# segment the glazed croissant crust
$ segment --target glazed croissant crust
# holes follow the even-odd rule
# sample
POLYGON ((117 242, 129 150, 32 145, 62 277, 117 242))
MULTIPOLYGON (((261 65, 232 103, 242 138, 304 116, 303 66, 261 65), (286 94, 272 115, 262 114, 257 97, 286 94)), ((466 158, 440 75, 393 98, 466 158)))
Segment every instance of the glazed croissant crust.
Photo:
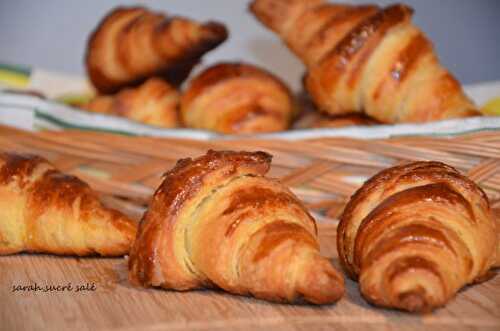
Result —
POLYGON ((413 10, 405 5, 397 4, 383 8, 373 5, 364 5, 360 6, 329 3, 322 0, 254 0, 251 5, 252 12, 263 24, 277 33, 303 62, 307 67, 306 88, 320 110, 335 115, 353 112, 362 112, 382 122, 392 123, 401 122, 423 122, 456 117, 462 117, 479 115, 474 105, 465 95, 459 83, 439 62, 432 45, 420 29, 411 23, 411 18, 413 10))
POLYGON ((180 160, 176 166, 166 174, 141 222, 136 240, 131 251, 129 262, 129 279, 135 284, 146 286, 159 286, 167 289, 186 290, 204 287, 218 287, 235 294, 250 295, 272 301, 294 301, 300 298, 316 304, 335 302, 343 293, 343 278, 333 267, 328 259, 320 256, 315 221, 292 193, 277 181, 263 177, 270 167, 270 155, 262 152, 221 152, 209 151, 206 155, 193 160, 189 159, 180 160))
POLYGON ((96 195, 87 184, 75 177, 62 174, 43 158, 31 155, 1 153, 0 158, 0 255, 24 252, 33 252, 83 256, 97 254, 105 256, 117 256, 127 254, 136 233, 136 224, 118 211, 106 208, 101 204, 96 195))
POLYGON ((338 228, 337 243, 340 261, 351 277, 359 280, 361 293, 369 302, 379 305, 411 311, 424 312, 446 304, 463 286, 482 279, 490 269, 495 261, 498 242, 495 224, 486 194, 474 183, 451 167, 439 162, 417 162, 384 170, 365 183, 353 196, 344 211, 338 228))
POLYGON ((110 12, 100 23, 88 40, 86 59, 87 70, 91 81, 100 93, 113 93, 126 86, 135 85, 152 76, 160 76, 175 85, 180 84, 189 74, 194 65, 198 63, 203 55, 216 47, 227 39, 228 34, 225 26, 218 22, 199 23, 183 17, 167 17, 161 13, 154 12, 142 7, 119 7, 110 12))
POLYGON ((286 85, 270 73, 253 65, 242 63, 220 63, 207 69, 192 80, 181 101, 181 111, 184 124, 189 127, 211 130, 223 133, 251 133, 281 131, 288 128, 295 112, 294 103, 291 93, 286 85))
POLYGON ((178 109, 180 98, 179 92, 172 86, 164 80, 157 78, 151 78, 137 88, 127 88, 122 90, 115 95, 103 95, 97 96, 86 104, 82 105, 82 108, 94 112, 125 117, 140 122, 152 125, 168 128, 174 128, 179 126, 178 109))

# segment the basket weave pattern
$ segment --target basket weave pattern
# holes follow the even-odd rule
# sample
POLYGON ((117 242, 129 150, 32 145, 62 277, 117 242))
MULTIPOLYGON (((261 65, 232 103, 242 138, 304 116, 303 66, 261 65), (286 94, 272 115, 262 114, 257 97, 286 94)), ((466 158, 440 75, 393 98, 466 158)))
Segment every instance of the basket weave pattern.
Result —
POLYGON ((319 220, 326 218, 334 219, 338 217, 351 194, 369 177, 386 167, 417 160, 430 160, 441 161, 455 167, 478 183, 487 193, 494 208, 500 208, 500 134, 495 132, 481 132, 452 137, 410 137, 374 140, 366 140, 346 138, 324 138, 298 141, 241 139, 201 141, 184 139, 138 137, 83 131, 47 131, 35 133, 23 131, 0 125, 0 151, 12 151, 34 153, 45 157, 61 170, 79 177, 88 183, 101 194, 104 202, 127 213, 135 219, 139 219, 148 201, 161 180, 161 175, 175 164, 178 159, 203 155, 208 149, 225 150, 262 150, 274 155, 270 176, 278 178, 298 195, 319 220))

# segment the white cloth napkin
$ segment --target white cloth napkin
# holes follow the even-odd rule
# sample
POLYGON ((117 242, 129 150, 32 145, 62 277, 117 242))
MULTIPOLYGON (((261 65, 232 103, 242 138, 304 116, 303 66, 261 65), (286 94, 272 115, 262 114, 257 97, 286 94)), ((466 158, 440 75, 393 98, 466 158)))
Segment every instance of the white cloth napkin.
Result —
MULTIPOLYGON (((0 86, 0 123, 28 130, 77 128, 81 129, 114 132, 132 135, 145 135, 161 137, 189 138, 198 140, 221 139, 233 139, 237 136, 223 135, 202 130, 182 129, 165 129, 134 122, 124 118, 87 112, 52 101, 43 99, 33 96, 2 91, 0 86)), ((331 128, 292 130, 278 133, 254 135, 251 138, 273 138, 291 140, 327 137, 346 137, 371 139, 413 135, 457 135, 469 132, 489 130, 500 130, 500 117, 478 117, 476 118, 458 119, 422 124, 381 125, 368 127, 356 126, 341 128, 331 128)), ((41 91, 47 95, 53 96, 57 94, 57 86, 62 86, 59 91, 74 91, 86 87, 86 82, 82 80, 69 79, 65 76, 55 76, 49 73, 37 74, 31 73, 29 86, 27 88, 41 91), (68 80, 68 84, 63 83, 68 80)), ((500 82, 492 82, 472 85, 465 87, 466 92, 478 105, 482 105, 491 98, 500 96, 500 82)))

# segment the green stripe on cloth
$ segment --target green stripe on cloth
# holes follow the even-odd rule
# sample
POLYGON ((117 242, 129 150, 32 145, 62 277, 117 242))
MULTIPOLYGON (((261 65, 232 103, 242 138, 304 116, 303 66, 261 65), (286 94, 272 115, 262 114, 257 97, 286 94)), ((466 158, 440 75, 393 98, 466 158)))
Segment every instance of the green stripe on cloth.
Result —
MULTIPOLYGON (((121 130, 107 129, 99 128, 91 126, 73 124, 60 119, 50 115, 42 112, 35 108, 35 119, 45 121, 49 123, 53 126, 56 126, 65 129, 75 129, 87 131, 94 131, 110 133, 125 135, 130 136, 136 136, 138 135, 131 132, 121 130)), ((41 123, 37 123, 38 127, 41 123)))
POLYGON ((4 70, 27 76, 30 76, 32 70, 28 67, 18 65, 14 65, 10 64, 0 63, 0 70, 4 70))

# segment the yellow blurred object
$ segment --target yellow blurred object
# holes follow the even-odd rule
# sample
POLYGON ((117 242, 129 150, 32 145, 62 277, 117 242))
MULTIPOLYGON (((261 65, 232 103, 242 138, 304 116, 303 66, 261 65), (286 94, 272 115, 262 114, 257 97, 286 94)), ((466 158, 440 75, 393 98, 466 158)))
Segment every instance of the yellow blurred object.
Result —
POLYGON ((95 97, 95 95, 91 93, 75 93, 73 94, 66 94, 56 97, 55 100, 62 103, 72 106, 76 106, 77 107, 79 106, 87 103, 95 97))
POLYGON ((481 108, 481 112, 485 115, 490 116, 500 116, 500 97, 496 97, 492 99, 491 99, 481 108))
POLYGON ((31 70, 18 66, 3 64, 0 63, 0 86, 5 86, 11 88, 24 88, 28 86, 30 77, 31 70))

